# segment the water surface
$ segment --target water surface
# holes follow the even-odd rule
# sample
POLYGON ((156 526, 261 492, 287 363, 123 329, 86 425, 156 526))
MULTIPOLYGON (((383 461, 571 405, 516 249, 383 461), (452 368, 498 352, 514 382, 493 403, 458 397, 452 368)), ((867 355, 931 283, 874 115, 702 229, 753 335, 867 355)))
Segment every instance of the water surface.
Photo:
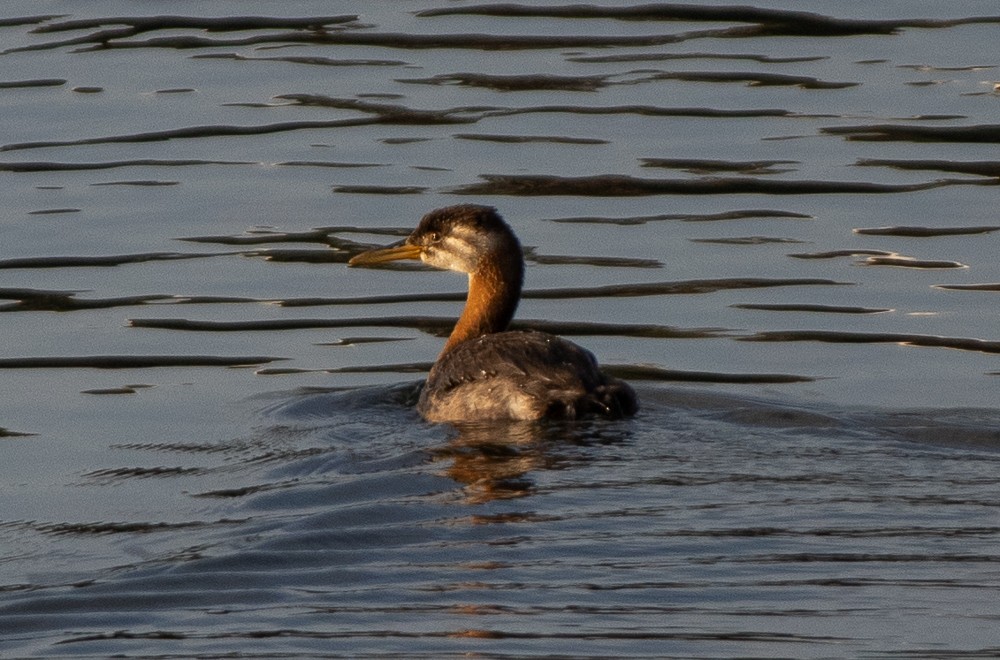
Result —
POLYGON ((298 2, 281 6, 174 2, 170 17, 96 1, 74 11, 15 1, 1 20, 0 177, 5 192, 0 245, 2 513, 0 517, 0 655, 34 656, 547 657, 989 657, 996 654, 998 375, 996 221, 998 62, 989 50, 1000 16, 987 2, 886 3, 855 7, 813 3, 566 6, 429 3, 417 6, 298 2), (429 209, 464 201, 496 205, 523 239, 529 271, 517 323, 572 337, 637 386, 644 408, 633 421, 481 428, 424 425, 411 409, 415 388, 459 312, 464 279, 420 268, 346 269, 347 259, 369 246, 400 240, 429 209))

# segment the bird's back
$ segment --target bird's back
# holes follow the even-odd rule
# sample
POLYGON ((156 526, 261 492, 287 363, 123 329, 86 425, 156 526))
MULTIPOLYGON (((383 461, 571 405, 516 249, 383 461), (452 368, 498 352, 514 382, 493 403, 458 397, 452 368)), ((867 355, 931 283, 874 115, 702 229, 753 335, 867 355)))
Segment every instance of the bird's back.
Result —
POLYGON ((638 406, 635 394, 628 385, 601 372, 592 354, 574 343, 550 334, 538 332, 507 331, 485 335, 460 343, 446 352, 434 366, 421 393, 418 409, 427 420, 436 422, 449 421, 505 419, 528 420, 547 418, 576 418, 592 414, 610 417, 633 415, 638 406))

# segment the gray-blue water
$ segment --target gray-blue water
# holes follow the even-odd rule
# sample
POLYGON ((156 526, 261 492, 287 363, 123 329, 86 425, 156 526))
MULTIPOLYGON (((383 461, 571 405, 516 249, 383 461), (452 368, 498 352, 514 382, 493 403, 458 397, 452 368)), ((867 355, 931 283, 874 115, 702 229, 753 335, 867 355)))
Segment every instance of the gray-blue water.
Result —
POLYGON ((598 5, 343 2, 138 4, 30 2, 7 2, 0 23, 0 651, 2 657, 994 657, 1000 653, 1000 488, 997 179, 1000 8, 989 2, 602 4, 598 5), (528 274, 518 322, 567 334, 633 383, 643 403, 640 415, 627 421, 452 428, 424 424, 412 409, 414 389, 460 308, 465 278, 421 269, 347 269, 346 259, 365 247, 397 241, 431 208, 466 202, 497 205, 527 247, 528 274))

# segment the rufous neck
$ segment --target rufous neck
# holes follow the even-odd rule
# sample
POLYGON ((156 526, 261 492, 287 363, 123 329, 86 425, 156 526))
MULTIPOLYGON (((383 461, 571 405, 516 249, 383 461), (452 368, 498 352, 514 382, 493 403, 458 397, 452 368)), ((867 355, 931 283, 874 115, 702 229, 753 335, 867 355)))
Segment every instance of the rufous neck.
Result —
POLYGON ((506 330, 515 313, 520 297, 523 275, 523 262, 518 248, 516 259, 508 260, 485 258, 478 269, 469 275, 469 291, 464 309, 442 351, 442 355, 460 343, 481 336, 506 330))

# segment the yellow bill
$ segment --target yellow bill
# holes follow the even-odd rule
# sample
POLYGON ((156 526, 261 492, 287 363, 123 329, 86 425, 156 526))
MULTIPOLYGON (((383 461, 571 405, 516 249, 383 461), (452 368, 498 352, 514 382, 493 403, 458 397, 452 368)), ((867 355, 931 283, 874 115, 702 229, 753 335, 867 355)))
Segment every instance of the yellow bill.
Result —
POLYGON ((351 266, 368 266, 393 261, 409 259, 420 260, 420 255, 422 250, 420 246, 406 244, 394 246, 367 251, 354 256, 347 262, 351 266))

